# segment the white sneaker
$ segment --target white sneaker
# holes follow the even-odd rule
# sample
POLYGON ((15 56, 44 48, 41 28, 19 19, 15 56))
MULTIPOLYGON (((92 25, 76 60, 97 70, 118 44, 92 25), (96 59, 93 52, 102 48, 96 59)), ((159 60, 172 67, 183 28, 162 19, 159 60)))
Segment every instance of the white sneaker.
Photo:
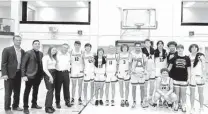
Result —
POLYGON ((136 106, 136 101, 134 101, 132 105, 132 108, 135 108, 136 106))
POLYGON ((181 108, 182 112, 186 112, 186 106, 182 106, 181 108))
POLYGON ((204 109, 202 108, 199 109, 199 114, 203 114, 204 113, 204 109))
POLYGON ((195 113, 195 109, 193 107, 190 112, 190 114, 194 114, 195 113))

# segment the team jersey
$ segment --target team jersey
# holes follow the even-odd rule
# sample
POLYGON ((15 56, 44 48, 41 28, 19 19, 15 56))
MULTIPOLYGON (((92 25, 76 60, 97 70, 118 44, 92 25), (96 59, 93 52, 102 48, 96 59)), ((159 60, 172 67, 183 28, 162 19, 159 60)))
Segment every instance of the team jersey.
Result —
POLYGON ((117 59, 116 54, 107 54, 106 57, 106 72, 109 73, 113 73, 117 71, 117 59))
POLYGON ((202 63, 200 55, 197 59, 199 60, 195 67, 194 68, 194 63, 196 56, 190 55, 189 58, 190 56, 191 64, 191 74, 194 75, 200 75, 200 77, 203 73, 202 72, 202 63))
POLYGON ((140 72, 145 70, 145 63, 146 59, 147 59, 145 55, 141 52, 139 54, 135 53, 135 52, 134 50, 131 54, 132 66, 132 71, 136 72, 140 72))
POLYGON ((155 66, 154 59, 154 49, 152 48, 151 47, 149 51, 147 48, 144 48, 142 49, 144 54, 145 54, 147 58, 146 65, 146 69, 149 71, 151 71, 155 69, 155 68, 154 64, 155 66))
POLYGON ((85 63, 84 67, 85 65, 84 71, 87 72, 94 72, 94 57, 92 52, 89 53, 85 52, 83 53, 84 65, 85 63))
POLYGON ((119 56, 119 61, 118 59, 119 65, 119 69, 117 69, 121 72, 125 72, 125 71, 129 70, 129 63, 130 57, 129 59, 130 55, 129 53, 123 54, 125 53, 120 53, 119 56))
POLYGON ((170 84, 171 78, 167 77, 168 78, 166 82, 161 79, 163 78, 160 78, 160 82, 159 89, 164 92, 168 92, 170 89, 170 84))
POLYGON ((106 72, 106 68, 105 64, 102 64, 102 59, 98 59, 98 67, 95 67, 95 73, 98 74, 105 74, 106 72))
POLYGON ((76 52, 72 50, 71 55, 71 60, 72 70, 74 66, 75 67, 81 67, 82 69, 83 65, 83 61, 81 49, 79 52, 76 52))
POLYGON ((161 52, 159 55, 159 57, 155 57, 155 66, 157 70, 158 68, 160 72, 160 69, 165 68, 167 68, 167 63, 166 58, 163 57, 161 52))

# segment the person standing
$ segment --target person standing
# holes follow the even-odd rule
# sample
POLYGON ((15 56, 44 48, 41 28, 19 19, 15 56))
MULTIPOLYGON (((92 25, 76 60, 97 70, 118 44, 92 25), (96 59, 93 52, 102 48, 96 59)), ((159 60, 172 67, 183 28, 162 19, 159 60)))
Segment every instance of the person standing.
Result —
POLYGON ((33 48, 32 50, 27 51, 23 59, 21 67, 22 73, 22 77, 25 82, 25 88, 23 101, 24 105, 24 112, 25 114, 29 114, 29 112, 28 107, 29 109, 28 102, 29 96, 31 88, 33 87, 32 104, 31 108, 39 109, 43 108, 38 105, 37 106, 37 102, 39 86, 43 77, 42 61, 43 53, 39 51, 40 45, 40 41, 38 40, 34 40, 32 44, 33 48))
POLYGON ((56 78, 56 55, 57 51, 55 47, 50 47, 48 50, 47 56, 46 54, 42 59, 43 67, 43 71, 44 71, 46 75, 44 77, 46 87, 47 91, 48 89, 45 102, 45 109, 46 113, 51 113, 55 112, 55 110, 52 105, 53 101, 53 94, 55 86, 54 81, 56 78))
POLYGON ((21 72, 20 67, 22 60, 23 57, 25 53, 25 51, 20 47, 22 39, 20 36, 14 36, 13 39, 14 46, 12 46, 5 48, 4 49, 2 53, 2 60, 1 65, 2 73, 2 77, 4 80, 5 91, 5 95, 4 100, 5 100, 4 104, 4 108, 6 112, 10 112, 11 110, 11 106, 10 108, 11 102, 11 95, 13 91, 13 104, 12 106, 13 110, 22 111, 23 109, 19 107, 19 101, 21 85, 21 72))
POLYGON ((63 89, 65 104, 67 107, 71 107, 70 98, 69 86, 70 84, 69 74, 70 68, 70 54, 68 53, 69 45, 65 43, 65 44, 62 45, 61 51, 57 53, 57 62, 56 69, 57 71, 55 85, 55 91, 56 103, 56 107, 60 109, 61 108, 60 101, 60 93, 62 85, 63 85, 63 89))

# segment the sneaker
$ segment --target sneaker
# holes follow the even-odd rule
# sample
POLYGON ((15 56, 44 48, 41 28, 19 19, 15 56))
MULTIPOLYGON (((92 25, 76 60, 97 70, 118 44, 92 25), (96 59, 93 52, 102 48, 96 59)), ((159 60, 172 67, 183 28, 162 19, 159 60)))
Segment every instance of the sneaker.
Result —
POLYGON ((201 108, 199 110, 199 114, 203 114, 204 110, 205 109, 201 108))
POLYGON ((174 109, 174 111, 178 111, 179 107, 179 106, 176 102, 174 109))
POLYGON ((125 106, 128 107, 129 107, 129 103, 127 99, 125 102, 125 106))
POLYGON ((156 103, 152 103, 151 105, 152 107, 156 107, 158 105, 156 103))
POLYGON ((182 111, 182 112, 186 112, 186 107, 184 106, 181 107, 182 111))
POLYGON ((166 101, 164 101, 163 104, 164 107, 168 108, 168 102, 166 101))
POLYGON ((173 107, 173 103, 167 105, 169 106, 167 107, 172 108, 173 107))
POLYGON ((148 102, 146 100, 141 102, 141 107, 144 108, 148 108, 148 102))
POLYGON ((114 100, 111 100, 111 106, 115 106, 115 104, 114 100))
POLYGON ((159 107, 163 107, 163 103, 161 99, 159 101, 159 107))
POLYGON ((87 100, 84 100, 84 102, 82 103, 85 107, 87 104, 87 100))
POLYGON ((78 100, 78 104, 81 105, 82 105, 82 103, 81 96, 78 100))
POLYGON ((132 107, 133 108, 137 107, 136 106, 136 101, 134 101, 132 107))
POLYGON ((74 98, 72 98, 71 103, 71 105, 74 105, 74 98))
POLYGON ((97 99, 95 102, 95 106, 98 106, 99 102, 97 99))
POLYGON ((123 107, 124 107, 125 103, 124 100, 121 100, 121 102, 120 106, 123 107))
POLYGON ((99 105, 103 105, 103 101, 101 99, 99 103, 101 104, 99 105))
POLYGON ((109 106, 109 100, 106 100, 105 102, 106 106, 109 106))
POLYGON ((182 109, 182 106, 180 102, 178 104, 178 108, 181 109, 182 109))
POLYGON ((194 114, 195 113, 195 109, 193 108, 191 108, 190 114, 194 114))

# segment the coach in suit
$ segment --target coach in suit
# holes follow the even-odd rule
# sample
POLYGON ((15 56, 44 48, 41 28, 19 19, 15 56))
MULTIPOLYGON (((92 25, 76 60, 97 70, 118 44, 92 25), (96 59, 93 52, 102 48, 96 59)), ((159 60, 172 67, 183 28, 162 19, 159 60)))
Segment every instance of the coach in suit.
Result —
POLYGON ((5 94, 4 101, 5 99, 4 106, 5 111, 11 111, 11 106, 10 108, 11 102, 11 95, 13 90, 13 104, 12 106, 13 110, 22 111, 22 110, 19 106, 19 101, 21 85, 21 69, 20 71, 21 62, 25 52, 24 51, 21 47, 20 48, 22 38, 19 36, 14 36, 13 39, 14 46, 9 47, 5 48, 4 49, 2 53, 2 61, 1 63, 2 77, 5 81, 4 82, 5 90, 5 94))
POLYGON ((21 67, 23 80, 25 81, 25 88, 23 101, 24 105, 24 112, 25 114, 29 114, 29 112, 28 107, 29 109, 28 102, 29 96, 31 88, 33 87, 32 104, 32 108, 40 109, 43 107, 38 106, 37 103, 37 99, 39 86, 43 77, 43 72, 42 61, 43 53, 39 51, 40 45, 40 41, 38 40, 34 40, 32 44, 33 45, 33 49, 26 52, 24 57, 22 63, 21 67))

